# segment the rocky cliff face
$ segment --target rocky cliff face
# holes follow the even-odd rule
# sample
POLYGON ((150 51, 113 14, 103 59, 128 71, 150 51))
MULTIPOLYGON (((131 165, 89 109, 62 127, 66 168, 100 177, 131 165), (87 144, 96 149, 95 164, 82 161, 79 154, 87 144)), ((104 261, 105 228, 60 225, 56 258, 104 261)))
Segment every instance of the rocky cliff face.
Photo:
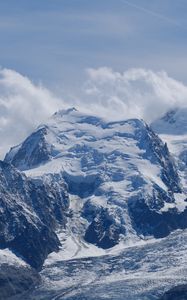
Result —
POLYGON ((55 232, 57 225, 65 223, 65 214, 68 208, 68 197, 64 187, 64 183, 61 178, 58 180, 58 184, 48 177, 44 178, 42 181, 29 179, 23 174, 12 166, 4 162, 0 162, 0 249, 8 248, 11 249, 16 253, 21 256, 32 266, 36 268, 40 268, 49 253, 53 251, 57 251, 60 243, 55 232))
POLYGON ((20 258, 19 258, 9 250, 0 250, 0 258, 1 256, 0 265, 0 300, 11 299, 23 299, 27 298, 24 294, 28 289, 32 289, 41 282, 40 277, 37 271, 32 268, 28 265, 20 258))

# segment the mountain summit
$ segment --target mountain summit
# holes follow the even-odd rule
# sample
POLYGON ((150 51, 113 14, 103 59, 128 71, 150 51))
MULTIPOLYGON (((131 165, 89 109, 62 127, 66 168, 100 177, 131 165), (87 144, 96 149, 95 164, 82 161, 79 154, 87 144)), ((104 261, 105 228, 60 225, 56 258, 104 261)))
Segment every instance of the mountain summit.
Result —
POLYGON ((34 180, 42 181, 48 176, 57 184, 63 179, 67 185, 70 201, 69 208, 71 212, 67 220, 64 240, 69 235, 81 248, 81 243, 88 243, 104 249, 110 248, 121 242, 127 242, 151 236, 158 238, 166 236, 174 229, 187 227, 186 195, 182 192, 182 188, 176 167, 167 147, 144 121, 136 119, 108 122, 98 117, 82 113, 73 108, 56 112, 47 123, 40 126, 21 144, 11 149, 5 158, 6 162, 25 172, 26 176, 34 180))

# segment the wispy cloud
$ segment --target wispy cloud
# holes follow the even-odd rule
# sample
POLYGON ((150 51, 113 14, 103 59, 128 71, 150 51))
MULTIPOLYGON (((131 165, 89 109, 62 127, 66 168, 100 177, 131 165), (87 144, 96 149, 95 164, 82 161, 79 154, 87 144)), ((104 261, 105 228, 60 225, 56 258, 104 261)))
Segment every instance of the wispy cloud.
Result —
POLYGON ((41 80, 48 85, 57 84, 62 80, 73 89, 74 82, 83 78, 83 69, 90 67, 96 68, 103 65, 122 70, 132 67, 143 67, 156 70, 161 68, 186 80, 185 67, 179 69, 175 62, 183 56, 185 61, 185 52, 187 41, 183 31, 178 25, 186 26, 186 13, 187 3, 181 1, 160 0, 154 1, 140 0, 103 0, 87 1, 83 0, 69 1, 57 1, 45 0, 45 6, 42 1, 33 0, 27 3, 23 0, 16 2, 8 1, 0 1, 0 37, 1 41, 0 50, 1 55, 0 64, 4 67, 15 69, 37 80, 41 80))
POLYGON ((144 13, 152 16, 156 18, 171 24, 178 27, 182 27, 181 24, 173 19, 168 17, 164 15, 151 10, 144 7, 140 5, 138 5, 134 3, 131 1, 132 2, 125 0, 119 0, 121 3, 129 6, 144 13))
POLYGON ((180 82, 168 76, 166 72, 154 72, 150 70, 142 69, 130 69, 124 72, 118 72, 106 67, 95 69, 87 69, 87 79, 77 92, 70 96, 66 95, 61 99, 53 94, 46 88, 40 85, 36 85, 26 77, 12 70, 4 69, 0 69, 0 138, 1 142, 0 149, 0 153, 1 159, 9 147, 22 141, 38 125, 43 122, 56 111, 61 108, 67 108, 71 106, 75 106, 81 111, 100 116, 110 120, 134 118, 143 118, 145 121, 150 122, 159 117, 171 108, 186 106, 187 92, 187 86, 180 82))
POLYGON ((112 119, 143 118, 145 121, 150 122, 163 114, 170 109, 177 106, 181 107, 187 105, 186 101, 187 97, 187 86, 180 82, 168 76, 166 72, 154 72, 150 70, 142 69, 130 69, 122 73, 113 71, 112 69, 104 67, 105 68, 93 69, 87 69, 89 79, 85 84, 79 101, 73 103, 82 109, 112 119))
POLYGON ((16 72, 12 70, 5 69, 1 69, 0 72, 0 138, 1 142, 0 149, 0 153, 1 157, 9 147, 20 142, 24 138, 38 125, 53 113, 57 108, 61 107, 60 101, 45 88, 41 86, 34 85, 29 79, 16 72))

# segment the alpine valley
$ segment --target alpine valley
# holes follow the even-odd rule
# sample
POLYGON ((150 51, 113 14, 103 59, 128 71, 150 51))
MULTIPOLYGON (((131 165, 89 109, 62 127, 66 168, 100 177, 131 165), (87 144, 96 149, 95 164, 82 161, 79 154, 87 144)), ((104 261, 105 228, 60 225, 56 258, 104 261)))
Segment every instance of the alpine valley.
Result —
POLYGON ((187 108, 177 108, 169 112, 148 126, 142 119, 132 119, 110 122, 101 118, 83 113, 73 108, 56 112, 46 123, 41 125, 19 145, 11 148, 0 165, 0 299, 58 300, 63 299, 80 300, 113 299, 118 300, 187 299, 187 108))

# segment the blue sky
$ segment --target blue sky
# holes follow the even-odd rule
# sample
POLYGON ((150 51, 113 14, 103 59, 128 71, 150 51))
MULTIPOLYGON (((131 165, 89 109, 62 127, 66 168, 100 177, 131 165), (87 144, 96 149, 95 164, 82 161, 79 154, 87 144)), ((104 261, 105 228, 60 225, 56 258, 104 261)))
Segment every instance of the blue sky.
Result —
POLYGON ((0 5, 0 138, 4 143, 0 146, 0 157, 2 157, 10 147, 22 141, 39 124, 60 108, 74 106, 82 110, 113 119, 134 117, 143 118, 149 122, 160 116, 173 107, 186 105, 187 89, 187 0, 44 0, 1 0, 0 5), (162 70, 168 73, 160 72, 162 70))
POLYGON ((37 82, 41 81, 45 85, 51 88, 62 87, 72 88, 84 79, 86 68, 96 68, 104 66, 110 67, 117 71, 124 71, 132 67, 140 67, 155 70, 166 70, 170 76, 187 83, 187 0, 93 0, 8 0, 0 2, 0 66, 13 69, 37 82))

